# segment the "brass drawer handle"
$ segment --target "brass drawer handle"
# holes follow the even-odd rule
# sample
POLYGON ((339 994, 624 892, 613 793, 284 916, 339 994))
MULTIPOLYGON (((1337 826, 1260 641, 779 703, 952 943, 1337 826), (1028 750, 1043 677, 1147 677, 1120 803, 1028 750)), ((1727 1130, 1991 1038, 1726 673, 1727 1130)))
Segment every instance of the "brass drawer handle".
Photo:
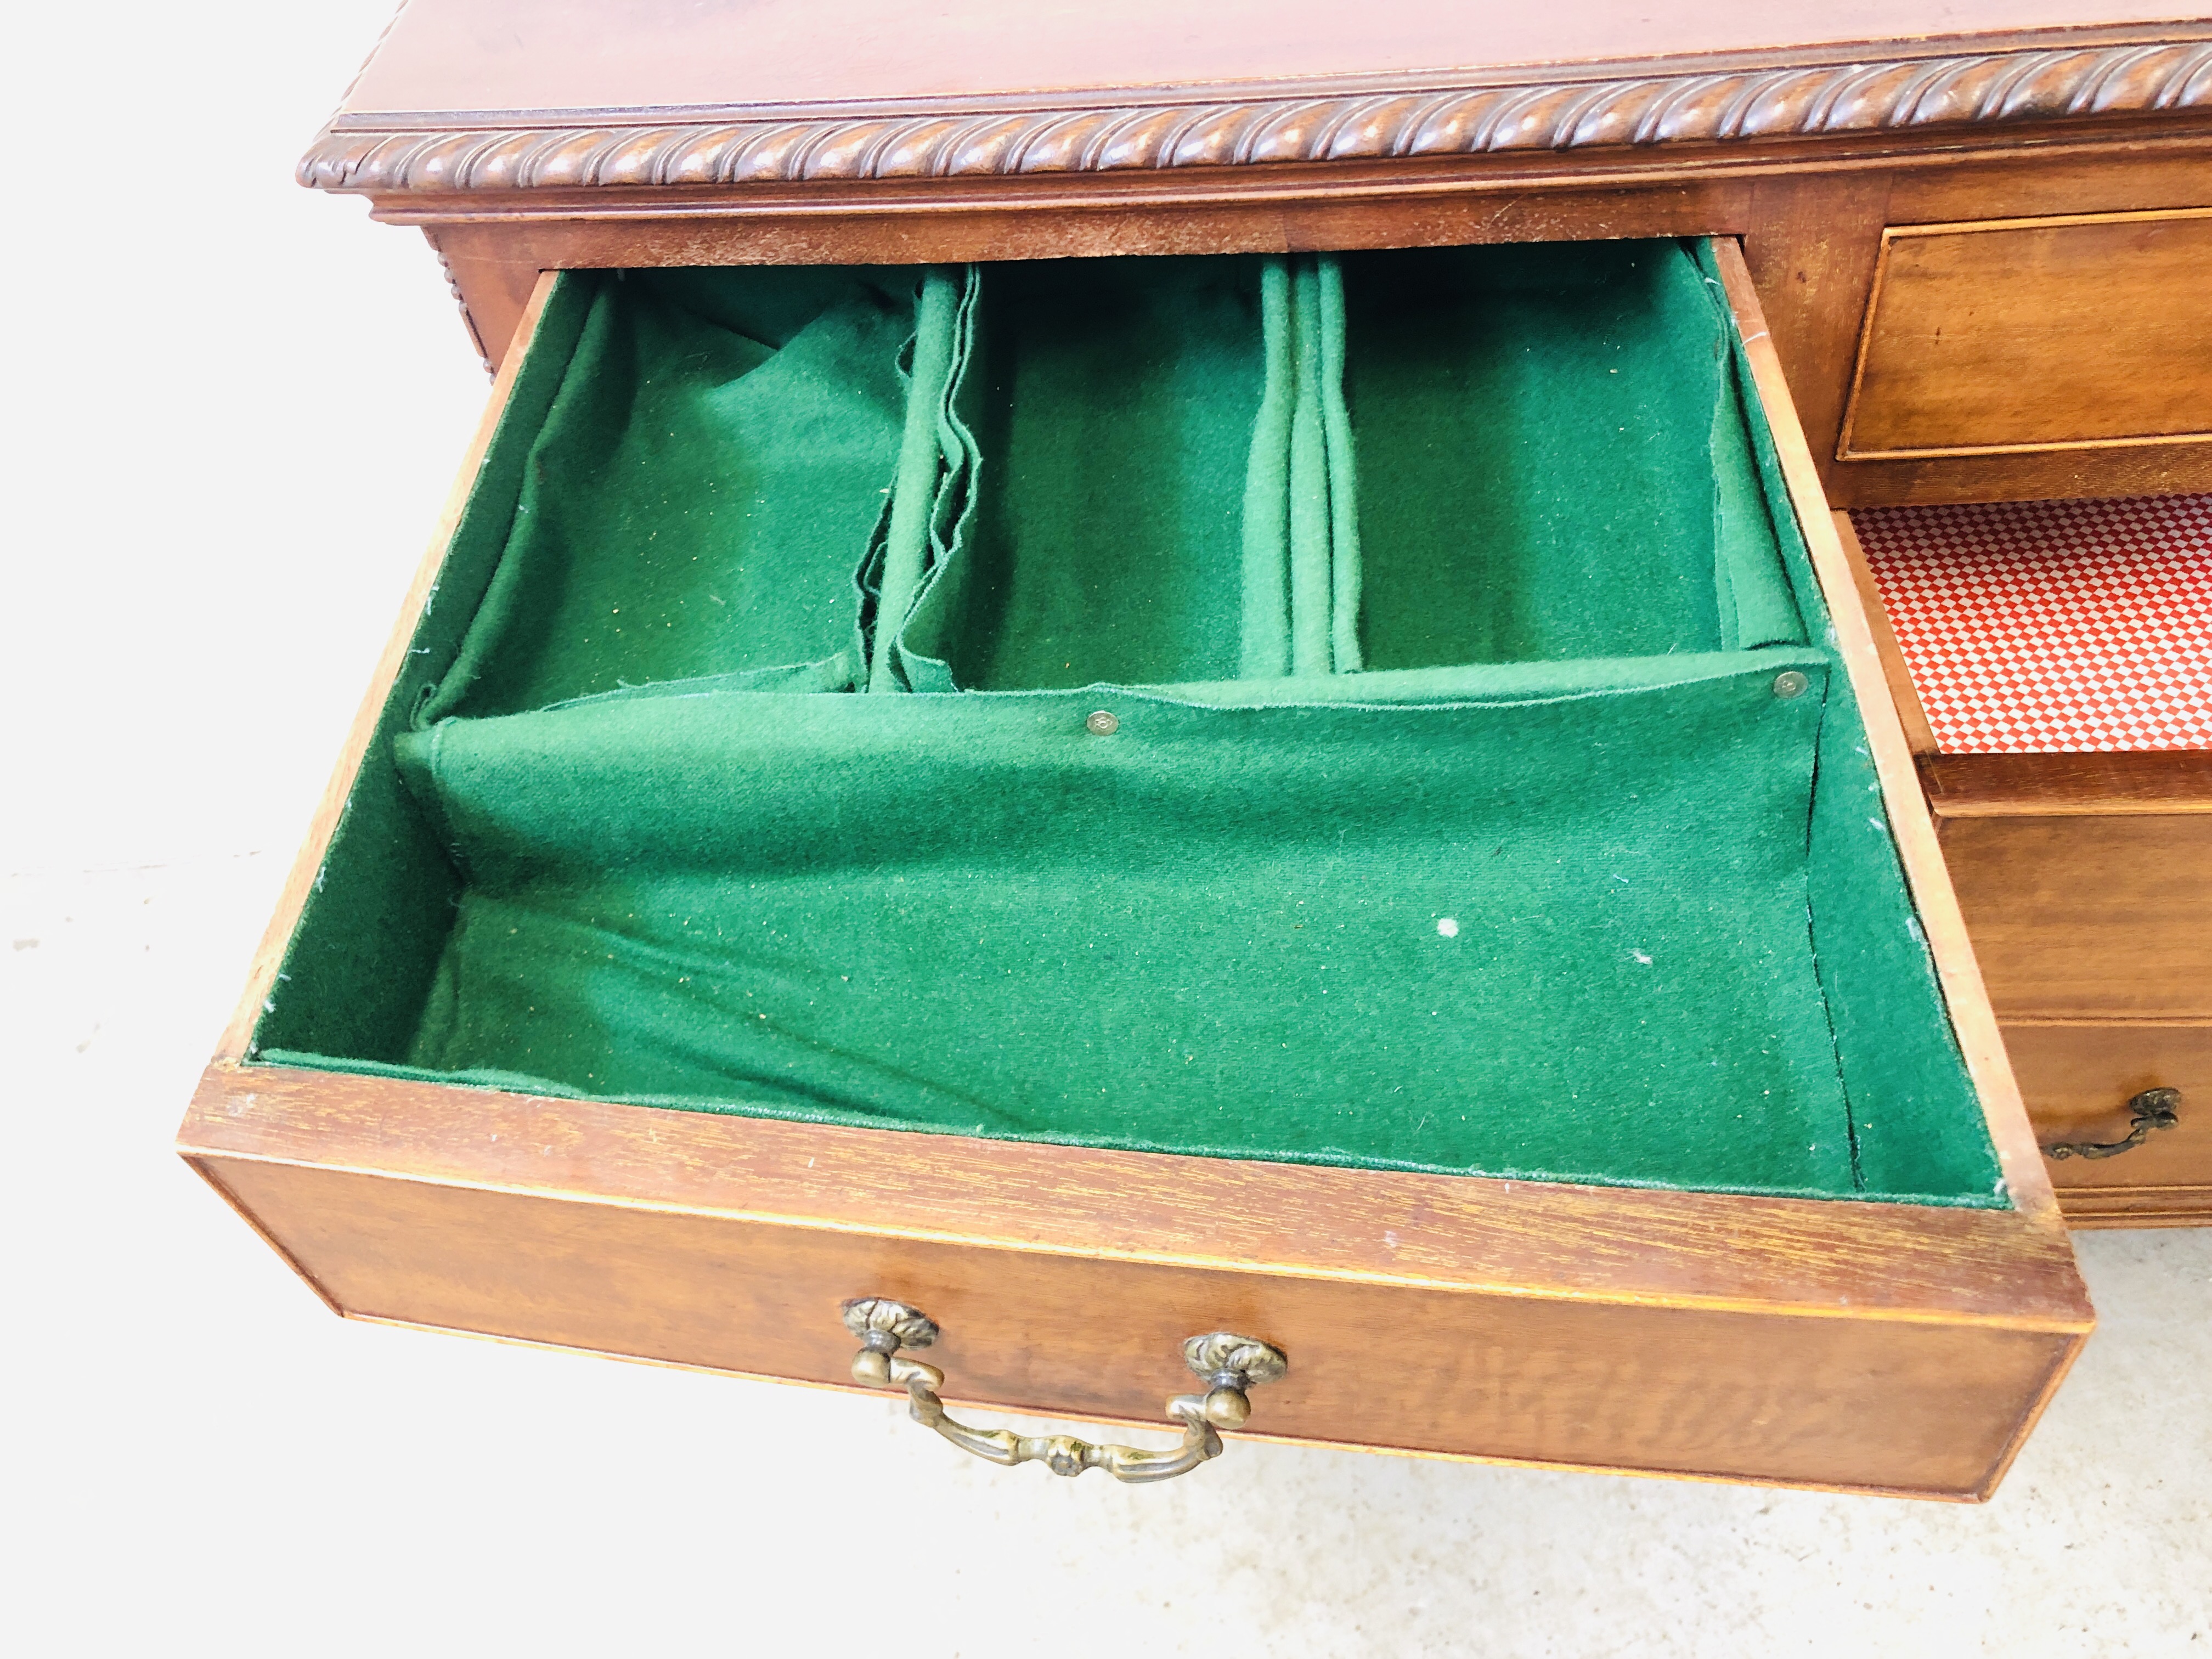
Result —
POLYGON ((1206 1394, 1179 1395, 1167 1402, 1168 1413, 1184 1425, 1182 1443, 1173 1449, 1149 1450, 1120 1445, 1097 1445, 1070 1436, 1019 1436, 1008 1430, 978 1430, 950 1419, 937 1393, 945 1377, 937 1368, 896 1356, 899 1347, 923 1348, 936 1341, 939 1328, 916 1309, 888 1298, 866 1297, 842 1304, 843 1323, 863 1343, 850 1368, 854 1382, 867 1387, 905 1387, 912 1418, 974 1455, 1005 1466, 1042 1461, 1056 1474, 1075 1476, 1093 1467, 1106 1468, 1118 1481, 1142 1483, 1167 1480, 1195 1468, 1224 1449, 1216 1427, 1240 1428, 1249 1417, 1249 1388, 1281 1377, 1288 1369, 1285 1355, 1267 1343, 1223 1332, 1194 1336, 1184 1344, 1184 1358, 1190 1370, 1208 1383, 1206 1394))
POLYGON ((2076 1156, 2093 1160, 2115 1157, 2142 1145, 2153 1130, 2176 1127, 2182 1096, 2177 1089, 2160 1087, 2147 1090, 2133 1097, 2128 1103, 2131 1112, 2131 1133, 2124 1139, 2112 1143, 2071 1142, 2045 1147, 2047 1156, 2056 1160, 2076 1156))

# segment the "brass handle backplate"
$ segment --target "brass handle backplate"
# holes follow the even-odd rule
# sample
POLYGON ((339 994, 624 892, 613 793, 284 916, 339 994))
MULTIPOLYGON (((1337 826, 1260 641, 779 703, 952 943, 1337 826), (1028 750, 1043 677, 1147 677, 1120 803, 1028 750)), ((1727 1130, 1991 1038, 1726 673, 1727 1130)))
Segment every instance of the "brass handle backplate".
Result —
POLYGON ((2121 1140, 2109 1143, 2078 1142, 2063 1143, 2043 1148, 2047 1156, 2056 1160, 2075 1157, 2096 1160, 2115 1157, 2142 1145, 2153 1130, 2176 1127, 2182 1097, 2179 1090, 2160 1087, 2142 1091, 2128 1102, 2131 1115, 2131 1133, 2121 1140))
POLYGON ((1092 1468, 1103 1468, 1117 1480, 1134 1484, 1162 1480, 1187 1473, 1223 1451, 1217 1427, 1240 1428, 1249 1417, 1249 1388, 1281 1377, 1288 1366, 1281 1351, 1255 1340, 1220 1332, 1190 1337, 1182 1348, 1187 1366, 1208 1384, 1207 1393, 1171 1398, 1165 1409, 1184 1427, 1182 1443, 1175 1449, 1153 1450, 1116 1445, 1097 1445, 1071 1436, 1022 1436, 1007 1430, 985 1431, 958 1423, 949 1416, 938 1394, 945 1376, 935 1367, 897 1356, 897 1349, 928 1347, 940 1334, 935 1322, 909 1305, 882 1297, 864 1297, 842 1304, 843 1323, 863 1343, 851 1366, 853 1379, 866 1387, 902 1386, 908 1395, 910 1416, 965 1450, 1004 1466, 1041 1461, 1057 1474, 1073 1477, 1092 1468))

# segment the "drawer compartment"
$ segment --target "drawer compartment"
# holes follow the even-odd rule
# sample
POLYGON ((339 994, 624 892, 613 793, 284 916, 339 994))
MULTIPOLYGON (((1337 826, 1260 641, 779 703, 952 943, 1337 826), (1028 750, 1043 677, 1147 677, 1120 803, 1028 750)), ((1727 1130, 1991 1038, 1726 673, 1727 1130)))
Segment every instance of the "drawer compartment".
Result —
POLYGON ((1254 1428, 1286 1437, 1466 1455, 1967 1494, 1988 1489, 2088 1320, 1942 884, 1858 616, 1795 430, 1732 246, 1629 244, 948 268, 572 274, 546 282, 483 455, 242 1018, 187 1125, 186 1151, 343 1310, 818 1382, 838 1376, 842 1298, 894 1295, 945 1323, 953 1385, 998 1403, 1141 1419, 1182 1335, 1245 1329, 1292 1353, 1254 1428), (1376 1342, 1410 1368, 1369 1410, 1376 1342))

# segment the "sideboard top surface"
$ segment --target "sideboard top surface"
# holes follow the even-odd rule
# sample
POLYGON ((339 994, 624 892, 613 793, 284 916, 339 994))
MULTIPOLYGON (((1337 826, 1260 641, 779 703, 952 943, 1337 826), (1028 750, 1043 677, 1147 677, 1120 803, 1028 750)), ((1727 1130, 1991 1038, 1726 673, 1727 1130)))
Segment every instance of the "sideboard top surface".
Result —
POLYGON ((2151 117, 2169 134, 2212 112, 2212 21, 2166 16, 2192 0, 1849 0, 1816 9, 1723 0, 1693 9, 1604 0, 1477 8, 1418 0, 1328 7, 1310 0, 1222 0, 1199 9, 1148 0, 1100 9, 1060 0, 957 0, 927 7, 893 0, 411 0, 300 167, 303 184, 380 198, 385 210, 426 201, 432 218, 495 196, 526 215, 564 210, 555 198, 608 185, 640 201, 659 193, 1109 173, 1161 181, 1186 168, 1249 173, 1281 162, 1453 166, 1476 157, 1589 156, 1577 167, 1619 169, 1624 157, 1778 141, 1794 161, 1936 142, 1968 128, 2009 147, 2055 124, 2127 137, 2151 117))
POLYGON ((1923 57, 1939 40, 1965 50, 2019 46, 2028 32, 2117 29, 2153 39, 2190 15, 2192 0, 1838 0, 1819 8, 1775 7, 1766 0, 1718 0, 1694 8, 1666 8, 1636 0, 1559 0, 1531 6, 1470 6, 1401 0, 1346 6, 1303 0, 1127 0, 1109 8, 1060 0, 966 0, 920 6, 901 0, 410 0, 345 100, 341 118, 433 113, 485 115, 864 106, 1143 89, 1250 88, 1269 83, 1411 79, 1446 86, 1486 83, 1515 69, 1615 67, 1650 60, 1758 55, 1783 63, 1883 56, 1923 57))

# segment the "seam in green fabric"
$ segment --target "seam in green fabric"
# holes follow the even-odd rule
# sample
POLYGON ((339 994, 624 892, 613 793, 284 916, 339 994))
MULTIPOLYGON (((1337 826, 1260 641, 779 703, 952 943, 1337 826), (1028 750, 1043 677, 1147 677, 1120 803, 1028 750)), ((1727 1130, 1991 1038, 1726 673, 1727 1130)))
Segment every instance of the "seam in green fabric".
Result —
POLYGON ((1826 1024, 1844 1115, 1854 1188, 1863 1194, 1867 1188, 1857 1119, 1850 1080, 1845 1073, 1842 1036, 1836 1028, 1835 1012, 1836 992, 1818 947, 1810 881, 1814 818, 1823 780, 1820 763, 1820 742, 1829 714, 1828 687, 1822 686, 1822 730, 1815 732, 1812 783, 1808 793, 1805 828, 1806 847, 1806 909, 1808 948, 1820 988, 1822 1010, 1826 1024))
POLYGON ((1288 562, 1290 455, 1296 398, 1291 314, 1291 276, 1287 259, 1270 255, 1261 265, 1261 301, 1264 364, 1264 390, 1253 427, 1243 520, 1242 677, 1276 678, 1289 671, 1291 615, 1288 562))
POLYGON ((1341 261, 1334 255, 1322 255, 1317 261, 1322 358, 1320 389, 1327 459, 1327 486, 1329 505, 1330 614, 1332 669, 1339 674, 1361 671, 1360 617, 1362 569, 1359 548, 1356 457, 1344 382, 1347 347, 1346 303, 1341 261))
POLYGON ((1287 477, 1292 673, 1319 676, 1331 672, 1332 601, 1330 471, 1325 437, 1322 295, 1318 271, 1310 258, 1300 259, 1292 268, 1290 326, 1294 373, 1289 468, 1287 477))
MULTIPOLYGON (((1844 1087, 1854 1180, 1870 1193, 1981 1181, 1992 1183, 1991 1207, 2011 1207, 1948 1018, 1949 1007, 1910 899, 1848 676, 1837 660, 1824 696, 1822 723, 1815 736, 1815 776, 1807 871, 1814 941, 1814 960, 1844 1087), (1869 1033, 1857 1008, 1860 976, 1880 971, 1892 986, 1915 976, 1942 1018, 1923 1027, 1869 1033), (1855 837, 1860 816, 1854 801, 1869 794, 1876 812, 1863 815, 1881 844, 1845 878, 1826 874, 1844 852, 1832 839, 1838 822, 1855 837), (1923 1091, 1954 1094, 1968 1112, 1954 1129, 1940 1111, 1924 1117, 1923 1091), (1852 907, 1875 912, 1840 928, 1833 914, 1847 890, 1852 907), (1901 1110, 1924 1126, 1900 1145, 1892 1116, 1901 1110), (1832 889, 1825 911, 1812 887, 1824 875, 1832 889), (1879 943, 1892 925, 1907 935, 1904 945, 1879 943), (1911 1096, 1899 1097, 1899 1068, 1915 1080, 1911 1096), (1838 708, 1850 711, 1849 725, 1838 725, 1838 708), (1893 906, 1895 920, 1886 923, 1878 912, 1893 906), (1823 823, 1829 826, 1830 843, 1822 850, 1823 823)), ((1772 537, 1806 635, 1817 625, 1826 656, 1835 659, 1835 637, 1732 309, 1728 307, 1710 242, 1699 238, 1689 250, 1730 344, 1731 392, 1747 434, 1772 537)))
POLYGON ((943 466, 938 421, 954 365, 957 306, 961 285, 957 275, 945 267, 930 267, 923 275, 916 312, 913 362, 898 467, 893 487, 890 516, 866 685, 869 693, 903 691, 893 670, 894 644, 919 594, 924 574, 930 514, 943 466))

